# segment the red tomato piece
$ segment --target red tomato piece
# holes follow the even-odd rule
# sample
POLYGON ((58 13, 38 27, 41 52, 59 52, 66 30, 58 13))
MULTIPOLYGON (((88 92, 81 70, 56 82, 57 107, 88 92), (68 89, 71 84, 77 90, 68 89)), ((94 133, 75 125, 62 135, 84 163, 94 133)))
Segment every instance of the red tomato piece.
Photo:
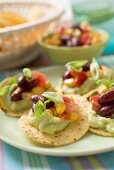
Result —
POLYGON ((95 95, 91 97, 90 101, 93 103, 98 102, 100 97, 99 95, 95 95))
POLYGON ((36 81, 39 87, 40 85, 40 87, 44 86, 44 85, 46 81, 46 76, 42 73, 35 71, 33 71, 33 76, 36 81))
POLYGON ((58 117, 64 120, 65 120, 69 119, 69 115, 65 112, 63 114, 59 114, 58 117))
POLYGON ((88 33, 83 33, 80 38, 80 42, 85 45, 87 45, 91 44, 91 39, 88 33))
POLYGON ((83 71, 80 72, 79 71, 74 81, 74 83, 76 86, 80 86, 82 83, 83 85, 83 83, 87 78, 87 74, 83 71))
POLYGON ((67 103, 71 102, 71 99, 68 97, 63 95, 63 99, 65 103, 67 103))
POLYGON ((66 27, 62 26, 59 31, 60 34, 63 34, 65 32, 65 28, 66 27))
POLYGON ((92 104, 92 109, 97 112, 99 111, 102 106, 101 105, 99 101, 99 97, 101 96, 97 95, 94 95, 96 96, 92 96, 90 100, 92 104))
POLYGON ((75 78, 74 81, 74 85, 76 86, 80 86, 82 83, 83 85, 83 83, 87 78, 87 74, 83 71, 77 71, 71 70, 70 72, 73 77, 75 78))
POLYGON ((72 112, 74 112, 79 113, 79 109, 80 110, 78 105, 77 104, 73 102, 70 102, 66 104, 66 111, 67 113, 72 112))
POLYGON ((66 110, 65 111, 66 113, 71 112, 75 112, 73 111, 78 112, 79 112, 79 107, 75 102, 74 104, 73 99, 66 96, 63 96, 63 99, 66 106, 66 110))

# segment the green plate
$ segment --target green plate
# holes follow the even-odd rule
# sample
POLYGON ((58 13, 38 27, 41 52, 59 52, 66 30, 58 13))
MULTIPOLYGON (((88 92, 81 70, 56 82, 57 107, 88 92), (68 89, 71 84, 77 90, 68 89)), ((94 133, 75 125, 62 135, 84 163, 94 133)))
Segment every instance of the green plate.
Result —
MULTIPOLYGON (((77 142, 65 146, 59 147, 45 147, 39 146, 33 143, 27 138, 26 138, 20 130, 18 124, 18 119, 16 118, 9 117, 4 114, 4 112, 0 111, 0 139, 9 144, 13 146, 21 149, 27 151, 39 154, 51 155, 58 156, 79 156, 93 154, 109 151, 114 149, 114 138, 112 137, 104 137, 93 134, 88 132, 86 135, 77 142)), ((51 80, 54 85, 57 85, 59 78, 62 74, 65 68, 56 66, 54 67, 53 67, 41 69, 39 70, 43 72, 48 76, 49 80, 51 80)))

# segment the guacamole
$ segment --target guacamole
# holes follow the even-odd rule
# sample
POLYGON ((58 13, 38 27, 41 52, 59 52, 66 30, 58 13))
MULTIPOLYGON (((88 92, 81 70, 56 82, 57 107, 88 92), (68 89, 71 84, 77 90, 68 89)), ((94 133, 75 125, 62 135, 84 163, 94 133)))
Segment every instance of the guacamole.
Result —
POLYGON ((114 119, 102 117, 98 115, 97 114, 95 111, 91 111, 88 115, 90 127, 100 129, 106 130, 108 132, 114 134, 114 119))
POLYGON ((14 112, 19 112, 26 109, 30 108, 32 105, 32 101, 31 100, 27 98, 28 99, 23 99, 15 102, 11 101, 10 98, 9 93, 6 93, 5 95, 0 98, 0 99, 7 109, 8 107, 8 110, 10 110, 14 112))
POLYGON ((31 110, 28 116, 28 120, 31 125, 34 126, 42 132, 48 133, 49 134, 53 134, 62 130, 72 121, 70 120, 63 120, 58 117, 55 117, 50 113, 46 110, 39 116, 38 117, 33 115, 35 114, 31 111, 33 110, 31 110))
POLYGON ((94 89, 95 89, 96 85, 95 80, 93 78, 89 78, 86 80, 85 81, 81 86, 77 87, 70 88, 70 87, 63 85, 63 91, 66 95, 66 93, 69 94, 67 93, 71 94, 75 93, 81 95, 82 95, 89 92, 90 91, 94 89))
POLYGON ((4 83, 0 90, 1 90, 0 93, 0 103, 2 107, 6 110, 8 110, 14 112, 19 112, 29 108, 32 106, 32 100, 31 102, 30 98, 24 98, 20 100, 16 101, 12 101, 10 98, 10 94, 14 87, 15 88, 17 85, 17 78, 20 76, 18 75, 12 77, 8 79, 7 79, 6 83, 4 83))

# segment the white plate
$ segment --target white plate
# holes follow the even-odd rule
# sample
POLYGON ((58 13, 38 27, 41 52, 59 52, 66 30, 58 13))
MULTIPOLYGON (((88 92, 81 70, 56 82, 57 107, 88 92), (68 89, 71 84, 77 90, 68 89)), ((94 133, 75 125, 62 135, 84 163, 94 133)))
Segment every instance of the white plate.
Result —
MULTIPOLYGON (((76 142, 72 144, 60 147, 44 147, 38 146, 30 141, 30 140, 26 138, 20 130, 18 126, 18 120, 19 119, 6 116, 1 110, 0 113, 0 139, 9 144, 15 147, 34 153, 49 155, 60 156, 79 156, 93 154, 109 151, 114 149, 114 138, 112 137, 104 137, 93 134, 88 132, 84 137, 77 142, 76 142)), ((59 79, 59 78, 63 71, 64 70, 63 67, 51 67, 49 68, 41 69, 41 71, 45 72, 49 79, 50 80, 51 80, 54 85, 56 85, 59 79)))

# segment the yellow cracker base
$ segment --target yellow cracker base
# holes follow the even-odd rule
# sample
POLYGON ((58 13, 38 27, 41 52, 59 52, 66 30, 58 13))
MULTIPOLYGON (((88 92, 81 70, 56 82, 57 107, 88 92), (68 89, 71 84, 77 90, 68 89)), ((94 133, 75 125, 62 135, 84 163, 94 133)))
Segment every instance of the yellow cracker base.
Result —
POLYGON ((74 142, 80 139, 88 130, 89 126, 86 118, 81 118, 79 122, 73 123, 72 123, 63 130, 53 135, 48 134, 44 133, 43 133, 34 127, 29 124, 27 119, 27 115, 23 115, 20 119, 19 121, 19 125, 21 129, 27 137, 39 144, 51 146, 59 146, 69 144, 74 142))
POLYGON ((92 132, 97 134, 101 136, 110 137, 114 137, 114 135, 104 130, 97 129, 93 128, 88 129, 92 132))

